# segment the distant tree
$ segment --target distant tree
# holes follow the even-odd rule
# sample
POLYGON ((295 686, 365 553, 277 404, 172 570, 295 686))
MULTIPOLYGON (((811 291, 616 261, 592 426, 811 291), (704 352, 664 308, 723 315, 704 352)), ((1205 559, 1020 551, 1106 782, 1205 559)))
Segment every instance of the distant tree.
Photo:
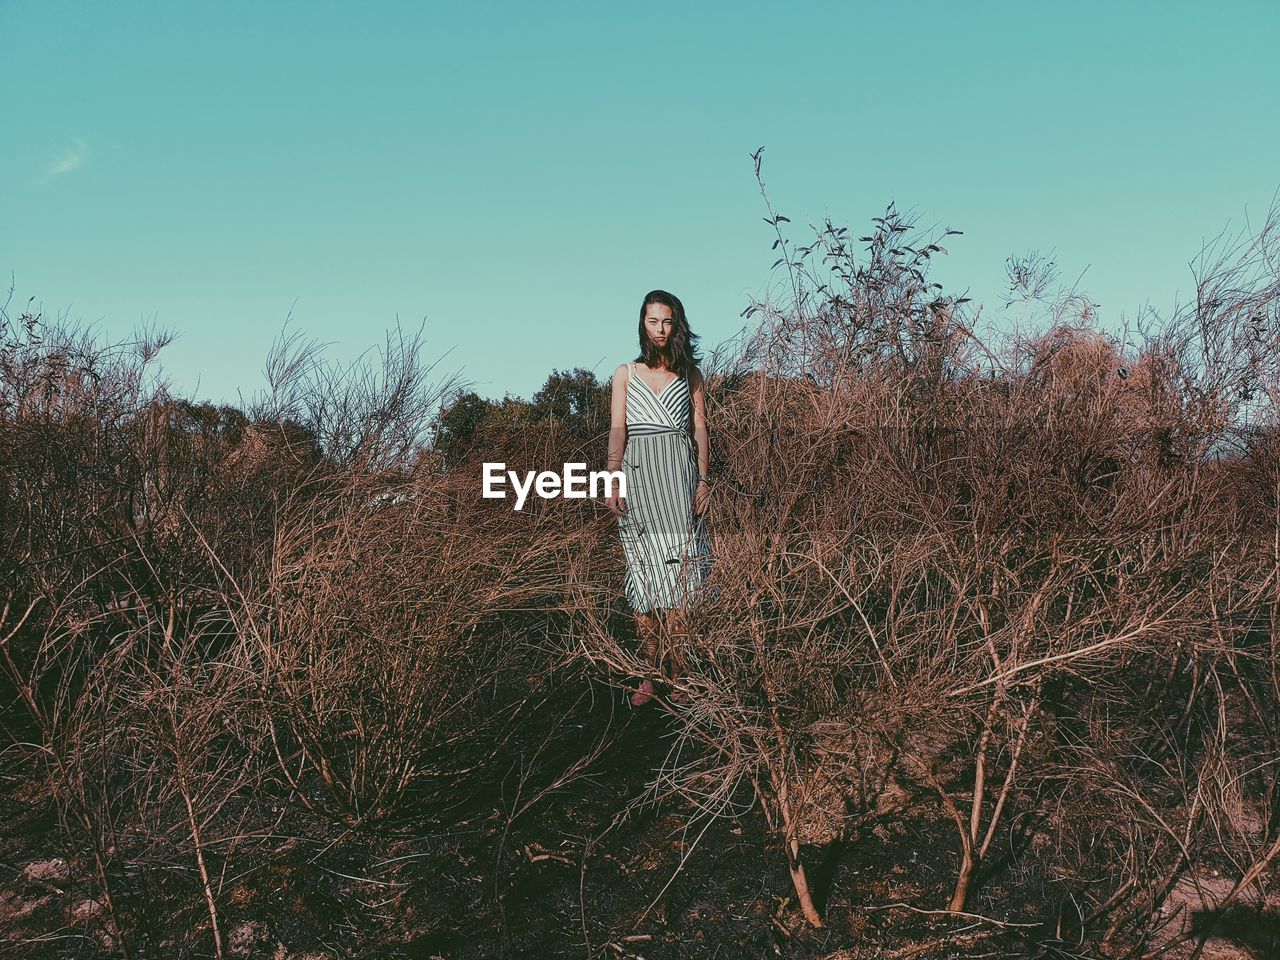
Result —
POLYGON ((568 371, 554 370, 530 401, 508 394, 498 401, 488 400, 471 391, 459 393, 444 407, 436 419, 433 437, 433 448, 446 470, 487 450, 501 460, 496 450, 504 449, 511 434, 529 430, 562 430, 584 442, 607 431, 609 412, 609 386, 600 383, 591 371, 581 368, 568 371))
POLYGON ((551 417, 573 427, 589 425, 595 419, 601 409, 606 409, 607 391, 591 371, 581 368, 566 372, 553 371, 543 386, 533 397, 532 405, 535 418, 551 417))
POLYGON ((471 450, 476 442, 483 427, 494 413, 494 405, 471 390, 457 394, 437 417, 433 432, 432 445, 447 470, 458 464, 471 450))

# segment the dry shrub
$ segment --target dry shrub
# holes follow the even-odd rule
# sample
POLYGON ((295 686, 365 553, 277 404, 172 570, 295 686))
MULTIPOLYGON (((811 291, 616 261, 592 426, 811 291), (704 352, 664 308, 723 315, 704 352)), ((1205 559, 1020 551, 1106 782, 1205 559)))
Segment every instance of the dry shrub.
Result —
POLYGON ((282 505, 273 567, 262 594, 245 605, 244 626, 257 640, 280 773, 297 786, 299 768, 317 770, 334 805, 347 822, 377 821, 393 813, 411 787, 416 795, 460 790, 467 772, 483 769, 530 720, 527 708, 541 703, 556 655, 545 636, 566 543, 556 526, 498 510, 478 497, 478 482, 471 476, 422 477, 393 486, 354 482, 325 496, 282 505))
MULTIPOLYGON (((683 674, 667 679, 694 698, 676 711, 682 731, 652 787, 684 798, 703 817, 736 812, 754 794, 779 838, 805 916, 820 924, 801 847, 856 833, 875 814, 902 810, 902 795, 933 799, 958 838, 959 865, 948 907, 964 910, 974 886, 1048 832, 1047 872, 1070 882, 1081 936, 1115 937, 1144 902, 1147 916, 1188 864, 1214 848, 1206 826, 1240 807, 1239 789, 1206 791, 1199 782, 1242 784, 1246 758, 1221 730, 1249 730, 1276 692, 1238 679, 1242 665, 1230 651, 1256 619, 1244 518, 1212 476, 1213 455, 1239 433, 1244 399, 1231 346, 1255 328, 1238 322, 1244 306, 1275 316, 1275 274, 1263 270, 1199 310, 1178 315, 1132 348, 1094 330, 1094 306, 1072 292, 1050 301, 1033 277, 1023 277, 1050 316, 1045 332, 978 335, 960 299, 945 297, 927 279, 927 261, 942 249, 889 209, 855 257, 845 231, 827 224, 811 246, 781 250, 791 284, 786 307, 756 306, 764 319, 731 353, 707 364, 716 487, 712 519, 716 591, 691 608, 682 626, 683 674), (1247 578, 1230 598, 1222 592, 1227 568, 1247 578), (1177 763, 1165 763, 1155 745, 1181 745, 1177 763), (1089 823, 1106 820, 1089 844, 1089 823), (1124 868, 1102 875, 1107 860, 1124 868)), ((583 611, 584 655, 617 674, 643 675, 646 666, 600 617, 583 611)), ((1256 833, 1243 869, 1275 855, 1256 833)), ((1203 288, 1225 289, 1220 268, 1201 279, 1203 288)))
MULTIPOLYGON (((145 372, 165 337, 144 338, 132 347, 106 347, 28 314, 12 325, 5 314, 2 438, 5 589, 0 614, 6 703, 6 722, 49 783, 68 834, 90 855, 115 948, 126 954, 227 948, 221 877, 247 870, 270 852, 272 828, 294 805, 364 827, 481 796, 560 728, 548 690, 560 684, 557 575, 575 546, 562 512, 512 512, 480 499, 479 474, 443 473, 423 441, 446 388, 428 380, 417 340, 391 337, 379 372, 362 365, 343 371, 324 366, 312 346, 286 338, 269 359, 270 391, 247 413, 180 400, 145 372)), ((522 805, 577 768, 524 773, 522 805)))
POLYGON ((263 703, 278 774, 302 803, 351 824, 374 824, 466 797, 504 772, 539 722, 533 715, 546 701, 560 651, 552 630, 560 604, 560 571, 574 547, 561 516, 533 510, 520 513, 482 498, 478 463, 444 468, 422 443, 451 385, 428 381, 417 339, 389 338, 380 373, 361 366, 338 373, 320 364, 310 345, 286 339, 272 356, 271 420, 301 423, 338 451, 302 484, 282 494, 276 508, 269 566, 252 586, 227 578, 225 593, 241 633, 253 644, 264 689, 263 703), (314 773, 328 802, 320 805, 306 787, 314 773))
POLYGON ((50 323, 26 312, 14 322, 4 310, 0 439, 4 447, 2 512, 5 579, 0 627, 5 701, 5 725, 47 784, 69 838, 84 845, 107 917, 110 944, 127 956, 141 949, 155 950, 165 934, 209 919, 217 946, 221 938, 210 863, 234 855, 256 784, 252 725, 245 724, 254 689, 244 662, 237 660, 233 633, 210 588, 217 581, 186 518, 208 510, 210 535, 233 564, 250 555, 258 501, 237 510, 241 481, 227 485, 216 475, 217 460, 235 445, 236 435, 221 414, 172 399, 165 384, 149 376, 150 363, 168 339, 161 333, 105 348, 67 322, 50 323), (165 930, 154 910, 163 901, 174 910, 176 927, 165 930))

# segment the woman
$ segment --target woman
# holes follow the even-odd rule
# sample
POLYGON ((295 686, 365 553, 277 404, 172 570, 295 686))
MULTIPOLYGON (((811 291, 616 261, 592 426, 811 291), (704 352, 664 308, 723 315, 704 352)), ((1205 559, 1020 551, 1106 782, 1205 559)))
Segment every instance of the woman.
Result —
MULTIPOLYGON (((658 289, 646 294, 641 307, 639 329, 640 353, 633 362, 619 365, 613 376, 608 470, 621 470, 625 478, 626 499, 614 492, 606 502, 617 520, 626 561, 626 595, 651 662, 660 674, 658 630, 664 630, 668 638, 677 632, 676 618, 708 576, 710 554, 705 515, 710 491, 709 456, 704 384, 694 346, 698 337, 690 331, 681 301, 670 293, 658 289)), ((630 702, 639 707, 655 697, 654 679, 645 677, 630 702)))

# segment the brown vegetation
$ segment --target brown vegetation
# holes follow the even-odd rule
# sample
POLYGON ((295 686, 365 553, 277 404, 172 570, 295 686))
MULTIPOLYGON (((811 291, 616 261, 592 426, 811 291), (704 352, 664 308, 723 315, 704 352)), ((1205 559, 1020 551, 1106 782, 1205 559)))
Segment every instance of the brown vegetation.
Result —
POLYGON ((690 695, 644 729, 615 718, 621 688, 648 669, 621 607, 621 556, 607 511, 592 501, 531 500, 522 513, 480 497, 479 463, 501 459, 516 471, 603 458, 608 392, 587 370, 554 374, 534 400, 493 402, 429 381, 416 338, 390 337, 379 369, 329 370, 310 347, 286 338, 269 359, 270 392, 247 411, 181 401, 148 374, 162 335, 128 348, 101 346, 30 314, 5 312, 0 395, 1 647, 9 795, 42 783, 100 915, 98 947, 121 956, 241 955, 258 919, 310 908, 282 858, 301 839, 387 851, 352 880, 341 915, 359 918, 362 956, 396 929, 474 923, 474 940, 394 956, 692 956, 694 947, 664 944, 666 898, 695 869, 716 898, 715 858, 758 836, 786 879, 774 907, 740 917, 780 953, 814 957, 886 943, 894 928, 867 929, 877 909, 931 918, 900 940, 968 949, 976 922, 1006 950, 1042 957, 1198 952, 1220 926, 1176 916, 1205 870, 1229 878, 1212 903, 1223 914, 1274 895, 1280 831, 1280 444, 1276 415, 1280 285, 1273 225, 1201 267, 1197 302, 1129 343, 1099 332, 1087 298, 1054 292, 1043 262, 1010 262, 1011 288, 1040 330, 980 334, 974 312, 928 279, 929 260, 946 251, 890 209, 858 244, 828 222, 808 247, 792 247, 770 208, 789 282, 787 302, 752 305, 753 326, 705 362, 713 437, 714 588, 683 619, 674 688, 690 695), (649 885, 614 851, 655 805, 679 823, 682 838, 649 885), (934 874, 880 856, 877 871, 904 878, 897 888, 840 878, 837 865, 882 850, 895 830, 921 837, 934 874), (571 869, 568 921, 542 920, 554 888, 507 881, 533 865, 571 869), (405 878, 415 861, 475 877, 462 907, 405 878), (617 868, 608 902, 591 903, 592 877, 617 868))

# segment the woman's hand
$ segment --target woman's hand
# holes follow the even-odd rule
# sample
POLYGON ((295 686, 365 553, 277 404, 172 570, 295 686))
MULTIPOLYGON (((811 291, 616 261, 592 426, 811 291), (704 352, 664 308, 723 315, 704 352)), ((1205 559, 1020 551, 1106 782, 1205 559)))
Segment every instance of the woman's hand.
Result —
POLYGON ((711 489, 709 484, 704 480, 699 480, 695 494, 694 512, 695 516, 701 516, 705 513, 710 497, 711 489))
POLYGON ((625 499, 616 490, 606 498, 606 504, 615 517, 621 517, 625 515, 627 510, 625 499))

